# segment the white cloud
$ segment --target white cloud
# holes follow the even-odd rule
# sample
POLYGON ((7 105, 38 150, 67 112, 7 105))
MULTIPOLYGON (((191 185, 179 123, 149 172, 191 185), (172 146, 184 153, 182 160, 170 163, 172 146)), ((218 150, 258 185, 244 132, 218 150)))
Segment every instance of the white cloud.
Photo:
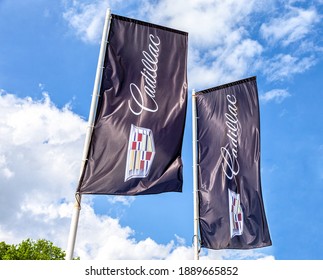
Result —
POLYGON ((133 196, 108 196, 108 199, 107 197, 108 202, 112 203, 113 204, 120 203, 125 206, 130 206, 135 199, 135 197, 133 196))
POLYGON ((61 0, 63 4, 65 10, 63 14, 63 17, 66 21, 71 29, 75 34, 79 38, 86 43, 95 44, 99 43, 101 41, 102 33, 103 26, 107 8, 110 8, 112 13, 116 13, 117 10, 122 12, 125 8, 131 14, 138 15, 140 8, 140 4, 145 0, 128 0, 125 4, 125 1, 119 0, 61 0))
POLYGON ((272 101, 276 101, 274 102, 279 103, 283 102, 284 99, 291 96, 290 94, 287 90, 283 89, 275 89, 270 91, 269 91, 261 95, 260 95, 259 99, 263 102, 266 103, 272 101))
POLYGON ((71 28, 75 31, 77 36, 87 43, 96 43, 100 42, 102 34, 102 29, 106 11, 109 5, 109 2, 105 0, 100 0, 94 1, 87 3, 80 1, 74 0, 71 4, 70 1, 66 1, 66 10, 63 15, 64 19, 67 21, 71 28))
POLYGON ((214 86, 218 84, 233 81, 246 75, 253 76, 258 66, 256 62, 262 52, 262 47, 258 42, 248 39, 242 39, 237 41, 229 43, 225 45, 217 47, 212 51, 204 55, 196 52, 196 56, 189 59, 193 60, 190 67, 189 80, 191 86, 193 85, 199 89, 199 90, 214 86))
POLYGON ((45 84, 41 83, 39 83, 38 86, 41 91, 44 91, 45 87, 45 84))
POLYGON ((259 252, 258 250, 254 250, 249 250, 215 250, 203 251, 202 250, 200 259, 203 260, 231 260, 243 260, 275 260, 274 256, 265 254, 266 253, 259 252))
POLYGON ((261 25, 260 31, 263 37, 267 40, 274 43, 280 43, 284 46, 300 41, 310 33, 313 32, 313 26, 321 20, 315 8, 312 7, 308 9, 296 8, 291 7, 289 13, 285 13, 280 17, 272 19, 269 23, 265 23, 261 25))
POLYGON ((304 57, 300 57, 294 56, 290 54, 278 54, 271 59, 263 62, 263 72, 267 77, 269 81, 274 81, 279 80, 281 81, 293 77, 293 75, 305 72, 307 70, 316 64, 316 60, 314 56, 304 57))
POLYGON ((7 165, 7 160, 5 155, 0 155, 0 176, 2 175, 4 178, 9 179, 14 176, 14 172, 9 169, 7 165))
POLYGON ((106 216, 101 216, 95 215, 94 211, 89 205, 85 204, 82 207, 80 219, 75 254, 81 257, 81 259, 158 259, 165 258, 173 246, 172 242, 165 245, 158 244, 150 238, 140 241, 136 241, 133 237, 134 231, 128 227, 122 227, 117 219, 106 216), (95 238, 88 238, 90 237, 95 235, 95 238))
POLYGON ((148 19, 168 26, 177 28, 189 32, 190 42, 195 46, 199 48, 208 48, 217 45, 221 45, 224 39, 228 39, 231 35, 231 32, 236 30, 243 26, 243 23, 247 22, 251 13, 258 8, 257 1, 252 0, 252 1, 243 0, 238 2, 233 0, 224 1, 216 0, 201 0, 189 1, 181 0, 177 1, 167 0, 163 0, 156 3, 146 3, 143 9, 143 13, 148 15, 148 19))
POLYGON ((31 232, 41 235, 46 231, 46 226, 36 227, 32 220, 36 217, 28 214, 32 213, 38 216, 50 217, 55 206, 60 207, 60 200, 68 198, 72 199, 80 166, 81 151, 85 128, 85 122, 78 116, 66 109, 59 109, 52 104, 48 95, 41 100, 35 101, 28 97, 22 99, 1 90, 0 97, 0 110, 2 114, 0 122, 0 220, 2 226, 1 237, 4 231, 11 232, 15 238, 22 238, 31 237, 31 232))

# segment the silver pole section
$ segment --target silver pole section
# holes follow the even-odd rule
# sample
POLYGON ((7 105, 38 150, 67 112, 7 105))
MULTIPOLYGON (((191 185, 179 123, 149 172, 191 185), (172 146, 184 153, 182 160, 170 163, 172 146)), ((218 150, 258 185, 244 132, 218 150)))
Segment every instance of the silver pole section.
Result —
MULTIPOLYGON (((111 15, 111 10, 107 8, 106 14, 102 37, 99 56, 97 65, 96 74, 92 96, 90 111, 89 115, 88 126, 86 134, 85 142, 83 150, 82 161, 80 172, 80 176, 82 175, 87 159, 89 148, 95 120, 97 106, 99 97, 103 68, 109 30, 111 15)), ((73 257, 75 243, 78 224, 80 211, 81 207, 81 194, 76 193, 75 198, 75 202, 74 209, 72 217, 67 249, 66 254, 66 260, 71 260, 73 257)))
POLYGON ((66 260, 72 260, 73 258, 74 249, 76 237, 77 230, 78 226, 79 216, 81 208, 81 196, 80 194, 76 194, 75 197, 75 202, 74 206, 73 211, 71 222, 70 230, 68 240, 66 255, 66 260))
POLYGON ((192 127, 193 149, 193 196, 194 218, 194 235, 193 239, 194 253, 194 260, 198 260, 199 258, 199 235, 198 231, 199 227, 199 212, 198 189, 198 170, 197 155, 198 157, 197 150, 197 121, 196 102, 196 98, 195 91, 193 88, 192 95, 192 127))

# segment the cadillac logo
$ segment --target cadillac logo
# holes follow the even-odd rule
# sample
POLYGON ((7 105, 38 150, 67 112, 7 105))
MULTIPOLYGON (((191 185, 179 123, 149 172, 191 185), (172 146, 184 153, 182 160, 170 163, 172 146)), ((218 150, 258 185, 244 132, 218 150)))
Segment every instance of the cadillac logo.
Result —
POLYGON ((243 231, 243 212, 240 203, 240 195, 228 189, 229 201, 229 206, 230 226, 230 232, 231 238, 232 238, 237 235, 242 235, 243 231))
POLYGON ((125 174, 125 182, 133 178, 144 178, 148 176, 155 154, 155 149, 152 131, 150 129, 134 126, 136 125, 131 125, 131 129, 128 144, 127 156, 127 160, 125 174))

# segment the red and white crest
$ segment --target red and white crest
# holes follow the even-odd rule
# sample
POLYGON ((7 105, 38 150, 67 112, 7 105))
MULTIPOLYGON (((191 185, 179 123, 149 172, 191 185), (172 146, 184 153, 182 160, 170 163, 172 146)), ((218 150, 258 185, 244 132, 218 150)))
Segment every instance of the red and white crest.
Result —
POLYGON ((152 131, 150 129, 134 126, 136 125, 131 125, 131 129, 128 144, 127 156, 127 160, 125 174, 125 181, 134 178, 144 178, 148 176, 155 154, 155 149, 152 131))
POLYGON ((231 238, 232 238, 237 235, 242 235, 243 231, 243 212, 240 203, 240 194, 234 192, 229 189, 228 188, 229 202, 229 206, 230 226, 230 232, 231 238))

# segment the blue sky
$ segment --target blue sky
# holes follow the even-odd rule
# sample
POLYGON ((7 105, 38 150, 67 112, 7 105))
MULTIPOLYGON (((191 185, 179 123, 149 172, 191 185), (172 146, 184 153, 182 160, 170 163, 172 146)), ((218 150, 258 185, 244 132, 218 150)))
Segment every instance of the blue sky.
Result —
POLYGON ((189 84, 189 104, 183 150, 184 172, 184 192, 139 197, 83 196, 81 215, 75 253, 83 259, 192 259, 193 213, 192 182, 191 89, 201 90, 251 76, 257 75, 261 121, 261 171, 264 202, 273 245, 269 248, 245 251, 229 250, 225 251, 203 250, 200 256, 205 259, 323 259, 322 223, 323 207, 323 155, 322 94, 323 54, 322 29, 323 1, 233 0, 222 1, 212 0, 109 1, 65 0, 52 1, 40 0, 18 1, 0 0, 0 241, 15 243, 27 238, 47 238, 62 248, 66 248, 74 197, 79 171, 103 24, 105 9, 109 6, 113 13, 159 24, 189 32, 188 80, 189 84))

